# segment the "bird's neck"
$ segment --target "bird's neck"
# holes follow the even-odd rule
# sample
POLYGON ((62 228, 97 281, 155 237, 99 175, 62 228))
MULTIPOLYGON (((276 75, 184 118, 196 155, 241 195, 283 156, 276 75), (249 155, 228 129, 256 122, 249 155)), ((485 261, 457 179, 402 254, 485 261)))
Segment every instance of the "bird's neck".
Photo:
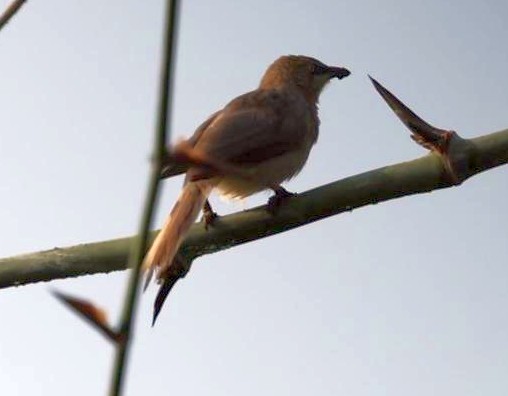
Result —
POLYGON ((295 94, 301 95, 312 109, 317 109, 318 99, 319 94, 317 94, 311 90, 306 89, 301 85, 292 81, 277 79, 267 80, 263 79, 260 84, 259 89, 266 90, 278 90, 288 92, 292 92, 295 94))
POLYGON ((280 67, 274 68, 272 67, 267 70, 263 76, 260 83, 259 88, 264 89, 273 89, 294 90, 304 96, 308 103, 315 106, 318 100, 319 92, 316 92, 304 78, 304 76, 297 76, 290 68, 280 67))

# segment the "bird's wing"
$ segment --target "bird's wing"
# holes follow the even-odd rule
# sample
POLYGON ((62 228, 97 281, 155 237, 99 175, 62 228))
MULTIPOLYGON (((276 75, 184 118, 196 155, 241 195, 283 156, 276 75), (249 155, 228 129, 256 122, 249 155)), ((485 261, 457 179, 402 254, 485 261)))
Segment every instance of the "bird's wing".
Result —
MULTIPOLYGON (((192 136, 188 139, 188 143, 192 146, 194 146, 202 134, 215 119, 218 116, 223 112, 221 110, 214 113, 210 116, 197 128, 192 136)), ((188 165, 180 163, 174 164, 173 163, 168 165, 163 168, 161 174, 161 178, 167 178, 185 173, 188 169, 188 165)))
POLYGON ((241 96, 231 102, 200 132, 195 141, 195 148, 201 151, 206 155, 217 160, 241 166, 248 165, 253 165, 298 149, 309 135, 308 128, 314 128, 308 109, 304 100, 298 97, 294 98, 290 94, 273 90, 256 90, 241 96))

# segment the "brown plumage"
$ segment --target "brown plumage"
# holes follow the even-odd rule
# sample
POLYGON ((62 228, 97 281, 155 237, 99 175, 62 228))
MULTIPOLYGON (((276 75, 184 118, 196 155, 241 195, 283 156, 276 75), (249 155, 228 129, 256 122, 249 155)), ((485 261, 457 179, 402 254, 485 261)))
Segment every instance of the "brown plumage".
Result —
POLYGON ((242 198, 266 189, 278 190, 280 184, 298 174, 307 160, 310 151, 317 139, 319 123, 317 108, 318 97, 325 85, 335 76, 340 79, 350 74, 347 69, 327 66, 313 58, 302 56, 283 56, 276 60, 265 72, 258 89, 237 97, 203 123, 185 143, 206 157, 245 171, 250 176, 246 179, 238 175, 211 172, 210 168, 195 166, 186 169, 182 166, 166 169, 163 176, 167 177, 186 171, 186 179, 181 195, 145 258, 144 267, 149 272, 148 279, 155 270, 158 281, 164 283, 157 299, 154 316, 154 321, 174 281, 170 279, 170 269, 179 247, 189 228, 196 219, 213 188, 229 198, 242 198))

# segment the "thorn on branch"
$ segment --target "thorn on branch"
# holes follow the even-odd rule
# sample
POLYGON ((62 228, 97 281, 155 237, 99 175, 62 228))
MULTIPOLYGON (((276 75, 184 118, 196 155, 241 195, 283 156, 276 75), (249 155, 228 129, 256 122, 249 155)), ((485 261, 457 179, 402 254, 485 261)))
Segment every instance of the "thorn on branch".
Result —
POLYGON ((437 128, 431 125, 418 116, 394 95, 373 78, 369 74, 369 77, 375 88, 389 106, 404 124, 412 133, 411 137, 416 143, 429 150, 438 154, 442 160, 446 177, 451 184, 459 185, 472 174, 472 169, 476 158, 474 145, 468 140, 460 137, 456 132, 437 128))
POLYGON ((122 335, 111 328, 108 322, 105 310, 86 300, 73 297, 58 291, 52 289, 53 296, 65 305, 84 319, 95 328, 101 332, 109 340, 116 344, 120 343, 123 339, 122 335))
POLYGON ((170 292, 178 280, 182 278, 187 274, 190 269, 192 262, 186 259, 179 254, 178 253, 169 269, 168 273, 164 274, 158 279, 163 279, 163 282, 158 291, 154 305, 153 313, 152 326, 153 327, 168 296, 170 292))

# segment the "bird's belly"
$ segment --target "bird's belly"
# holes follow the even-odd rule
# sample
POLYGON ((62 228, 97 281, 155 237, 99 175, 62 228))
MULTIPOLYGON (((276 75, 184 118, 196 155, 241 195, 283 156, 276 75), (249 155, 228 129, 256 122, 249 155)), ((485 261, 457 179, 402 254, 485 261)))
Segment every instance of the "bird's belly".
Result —
POLYGON ((218 182, 216 187, 221 196, 232 199, 240 199, 269 188, 279 185, 286 180, 290 179, 298 174, 306 163, 310 151, 310 147, 305 147, 299 150, 291 152, 271 159, 247 168, 251 178, 248 180, 235 177, 222 177, 218 182))

